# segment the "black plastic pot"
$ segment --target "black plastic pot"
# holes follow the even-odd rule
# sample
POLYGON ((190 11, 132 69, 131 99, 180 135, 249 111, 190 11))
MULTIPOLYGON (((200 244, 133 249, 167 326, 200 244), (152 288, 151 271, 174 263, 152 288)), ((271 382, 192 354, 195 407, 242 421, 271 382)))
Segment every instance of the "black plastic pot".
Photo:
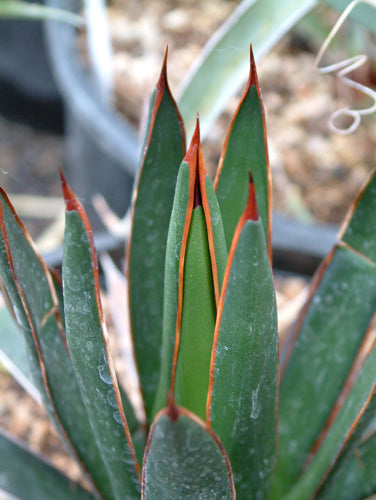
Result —
MULTIPOLYGON (((124 215, 130 203, 132 187, 137 168, 138 154, 136 132, 119 114, 103 105, 93 82, 90 74, 78 55, 76 41, 77 34, 75 28, 63 23, 50 21, 45 24, 47 45, 50 58, 52 71, 63 98, 65 118, 66 158, 66 170, 68 179, 83 202, 94 228, 101 228, 101 222, 92 206, 91 199, 94 193, 99 192, 103 195, 113 210, 120 216, 124 215)), ((47 0, 49 6, 78 11, 78 3, 65 0, 47 0)))
POLYGON ((0 113, 14 120, 27 123, 34 127, 60 133, 62 132, 62 105, 61 98, 52 74, 46 50, 42 22, 38 21, 15 20, 9 19, 0 19, 0 113))

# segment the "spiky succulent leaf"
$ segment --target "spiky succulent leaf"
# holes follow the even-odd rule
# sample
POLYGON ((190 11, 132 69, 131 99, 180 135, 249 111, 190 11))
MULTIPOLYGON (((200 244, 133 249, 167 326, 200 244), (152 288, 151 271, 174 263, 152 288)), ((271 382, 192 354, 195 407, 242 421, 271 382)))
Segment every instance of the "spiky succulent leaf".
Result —
POLYGON ((203 160, 198 125, 180 169, 170 225, 166 257, 164 325, 163 335, 161 376, 158 391, 155 412, 159 411, 166 404, 169 391, 173 393, 178 404, 188 408, 204 419, 209 377, 209 368, 217 304, 227 253, 220 213, 210 180, 207 176, 203 160))
POLYGON ((5 194, 0 192, 0 225, 1 229, 0 242, 0 272, 14 314, 24 336, 28 359, 33 381, 42 397, 44 403, 60 435, 70 451, 76 458, 88 476, 89 481, 109 498, 113 498, 107 475, 89 421, 86 408, 82 401, 81 395, 68 352, 64 334, 58 313, 57 299, 55 295, 51 277, 46 266, 34 247, 29 236, 16 215, 13 208, 5 194))
POLYGON ((271 255, 270 243, 271 237, 271 178, 266 139, 264 113, 253 54, 251 48, 250 72, 247 86, 229 127, 214 184, 222 216, 227 246, 230 248, 235 229, 247 203, 248 195, 248 184, 249 172, 251 172, 254 180, 259 215, 264 227, 264 232, 269 253, 271 255))
POLYGON ((109 346, 108 336, 104 323, 99 288, 98 266, 91 229, 84 210, 62 178, 64 194, 66 201, 66 225, 64 239, 63 266, 63 285, 66 334, 72 361, 84 403, 87 409, 91 425, 116 499, 138 499, 140 486, 138 478, 139 470, 133 445, 123 406, 109 346))
MULTIPOLYGON (((360 478, 358 467, 353 463, 359 456, 361 447, 369 438, 371 441, 375 433, 376 395, 374 394, 371 400, 351 436, 344 447, 330 472, 321 485, 319 491, 316 495, 318 499, 333 498, 334 493, 342 488, 346 489, 340 494, 346 498, 352 492, 355 499, 358 491, 360 496, 363 490, 371 488, 372 480, 365 480, 364 485, 361 487, 359 482, 360 478)), ((367 447, 367 456, 372 445, 370 443, 367 447)), ((363 468, 362 460, 359 461, 360 469, 363 468)))
POLYGON ((162 333, 163 297, 165 253, 169 221, 172 207, 178 169, 185 152, 185 135, 182 121, 168 87, 166 73, 166 59, 165 59, 160 79, 151 101, 149 123, 146 136, 141 167, 133 204, 133 216, 131 236, 128 252, 128 276, 131 322, 138 368, 144 399, 146 414, 149 420, 153 405, 160 367, 160 349, 162 333))
POLYGON ((363 368, 355 382, 337 417, 329 428, 321 444, 309 465, 296 483, 283 498, 285 500, 304 500, 311 497, 319 487, 324 478, 343 448, 375 393, 376 387, 376 376, 375 372, 376 360, 376 347, 374 347, 366 360, 363 368))
POLYGON ((176 375, 174 391, 177 404, 188 408, 201 418, 205 417, 206 400, 209 380, 209 367, 215 320, 216 308, 211 271, 210 257, 204 216, 202 206, 198 206, 192 212, 192 216, 187 244, 184 268, 184 276, 182 314, 180 334, 179 350, 176 365, 176 375))
POLYGON ((350 220, 342 235, 341 240, 352 248, 376 263, 376 240, 375 236, 376 230, 376 223, 375 218, 371 215, 376 213, 376 175, 372 175, 366 189, 361 192, 355 201, 353 210, 350 214, 350 220))
MULTIPOLYGON (((370 340, 370 323, 376 307, 376 262, 341 240, 319 270, 310 298, 294 333, 296 340, 281 382, 279 424, 279 452, 274 497, 279 499, 292 485, 309 459, 316 454, 322 458, 326 452, 321 450, 324 442, 332 442, 334 448, 326 448, 327 469, 321 471, 322 476, 315 479, 317 488, 333 463, 339 452, 354 430, 354 423, 347 419, 340 428, 337 422, 343 412, 352 411, 360 416, 363 410, 361 393, 355 395, 357 384, 353 387, 357 374, 361 371, 360 377, 365 377, 363 364, 372 351, 370 340), (351 401, 350 394, 361 399, 351 401), (330 441, 335 432, 337 441, 330 441)), ((368 194, 374 190, 375 171, 351 212, 349 226, 353 234, 366 236, 365 227, 370 226, 376 231, 374 215, 374 198, 368 194), (368 201, 369 212, 364 208, 368 201), (362 211, 361 217, 358 212, 358 206, 362 211)), ((368 385, 368 398, 372 389, 372 374, 368 374, 368 385)), ((358 239, 358 248, 363 248, 358 239)))
POLYGON ((142 500, 176 499, 181 498, 199 498, 203 500, 230 500, 235 499, 235 494, 230 463, 224 449, 216 435, 195 415, 182 408, 167 408, 158 415, 151 429, 144 458, 142 500))
POLYGON ((171 387, 171 377, 173 364, 178 304, 179 293, 178 289, 179 263, 184 230, 185 216, 187 211, 189 196, 189 167, 187 162, 183 162, 180 166, 176 188, 167 243, 166 256, 164 298, 163 327, 163 331, 161 361, 161 366, 158 389, 156 394, 154 410, 154 417, 162 408, 166 407, 168 395, 171 387))
POLYGON ((238 499, 267 498, 270 491, 275 462, 276 442, 276 419, 278 364, 278 340, 276 306, 273 283, 262 223, 258 217, 254 192, 254 186, 251 182, 248 205, 237 227, 230 252, 221 295, 213 348, 210 387, 208 402, 208 421, 223 443, 231 461, 238 499))
POLYGON ((362 500, 371 495, 376 493, 376 478, 375 474, 376 466, 376 433, 373 433, 364 440, 351 454, 346 461, 342 464, 341 468, 333 479, 333 482, 321 493, 317 495, 317 500, 362 500))

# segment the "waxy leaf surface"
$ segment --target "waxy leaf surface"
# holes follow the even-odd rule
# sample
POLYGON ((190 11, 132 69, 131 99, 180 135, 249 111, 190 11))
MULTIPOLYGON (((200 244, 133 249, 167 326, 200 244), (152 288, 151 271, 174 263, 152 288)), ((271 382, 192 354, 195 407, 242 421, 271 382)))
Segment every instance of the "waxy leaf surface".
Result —
MULTIPOLYGON (((376 306, 376 262, 371 259, 372 253, 365 255, 360 250, 373 248, 374 235, 370 234, 368 228, 375 225, 374 197, 369 195, 374 192, 375 172, 351 212, 348 228, 352 231, 344 231, 345 236, 350 236, 347 241, 336 246, 318 273, 311 297, 301 317, 295 332, 296 339, 281 383, 279 413, 279 452, 274 497, 280 499, 298 477, 307 461, 322 453, 323 442, 315 443, 318 438, 326 440, 339 419, 339 411, 343 405, 351 404, 346 400, 349 392, 353 393, 354 376, 348 375, 366 338, 376 306), (336 414, 331 414, 343 387, 348 390, 336 407, 336 414), (354 248, 349 246, 350 241, 354 244, 354 248)), ((339 451, 339 442, 345 443, 354 430, 351 422, 351 430, 344 425, 341 429, 342 437, 338 436, 337 448, 326 448, 335 455, 326 456, 328 469, 333 464, 339 451)), ((322 471, 322 476, 316 484, 317 488, 328 471, 322 471)), ((326 463, 324 459, 319 459, 320 464, 326 463)), ((363 358, 369 355, 370 347, 363 358)), ((368 383, 372 385, 372 375, 368 383)), ((360 412, 361 407, 354 410, 360 412)))
POLYGON ((99 285, 96 255, 92 243, 90 228, 81 207, 66 186, 65 193, 67 202, 66 225, 64 240, 63 267, 63 282, 66 334, 72 361, 79 385, 83 400, 86 406, 92 428, 114 491, 115 499, 135 499, 139 497, 139 485, 135 455, 125 415, 109 349, 107 334, 104 324, 99 295, 99 285))
POLYGON ((376 467, 376 432, 367 437, 354 451, 342 465, 335 477, 331 486, 322 493, 318 493, 317 500, 362 500, 371 495, 376 493, 376 477, 375 473, 376 467))
POLYGON ((174 354, 176 331, 176 322, 178 306, 179 288, 179 272, 180 256, 189 197, 189 168, 188 163, 184 162, 180 166, 178 177, 167 242, 166 255, 164 297, 163 326, 162 351, 161 357, 162 361, 158 389, 156 397, 154 410, 153 414, 156 415, 167 403, 168 394, 171 387, 171 378, 174 354))
POLYGON ((159 410, 166 405, 166 400, 169 390, 175 396, 177 404, 188 408, 204 419, 208 386, 209 370, 217 304, 225 267, 227 252, 220 212, 210 180, 206 173, 199 137, 198 122, 196 130, 180 170, 170 223, 166 257, 164 325, 163 336, 163 358, 161 376, 155 411, 159 410))
POLYGON ((96 497, 64 475, 50 464, 30 451, 20 442, 15 440, 9 435, 0 429, 0 492, 3 490, 20 500, 28 500, 32 499, 45 500, 95 500, 96 497))
POLYGON ((263 230, 261 221, 248 220, 242 229, 239 238, 235 238, 231 249, 220 301, 223 308, 218 317, 216 328, 217 342, 214 347, 214 365, 212 369, 212 396, 208 401, 208 418, 214 431, 218 434, 229 456, 232 467, 238 499, 267 498, 275 465, 277 384, 278 372, 278 341, 276 307, 273 283, 263 230))
POLYGON ((349 395, 343 405, 336 419, 329 429, 317 452, 310 463, 297 482, 283 498, 283 500, 305 500, 311 497, 319 487, 326 475, 328 470, 332 467, 335 460, 351 435, 351 431, 359 418, 364 412, 367 406, 375 393, 376 385, 376 374, 375 370, 376 362, 376 346, 374 346, 361 371, 349 395))
POLYGON ((266 141, 263 106, 259 92, 255 63, 251 54, 251 66, 248 84, 233 118, 227 135, 215 181, 215 187, 219 205, 221 211, 227 247, 230 248, 234 232, 240 218, 247 204, 249 172, 251 172, 255 186, 258 211, 263 224, 267 246, 269 246, 270 238, 271 208, 271 198, 270 169, 266 141))
POLYGON ((216 311, 212 273, 205 221, 202 206, 198 206, 193 210, 186 252, 184 270, 183 303, 179 351, 177 363, 175 387, 174 391, 177 405, 186 407, 201 418, 205 419, 207 393, 209 380, 209 370, 214 331, 216 311))
POLYGON ((300 470, 325 423, 343 385, 360 346, 375 308, 376 294, 376 266, 362 257, 339 247, 333 256, 308 309, 291 357, 281 383, 279 410, 279 463, 277 469, 277 477, 281 484, 287 484, 295 478, 300 470))
POLYGON ((359 197, 354 204, 354 212, 350 221, 341 239, 350 246, 364 255, 376 263, 376 217, 371 215, 376 213, 376 176, 374 173, 365 191, 362 191, 359 197))
POLYGON ((168 88, 164 67, 158 84, 156 93, 151 102, 149 122, 145 143, 140 173, 135 193, 131 238, 128 252, 129 260, 128 275, 131 321, 135 348, 147 417, 150 418, 158 382, 160 367, 160 350, 162 334, 163 296, 166 243, 178 169, 185 152, 185 144, 184 131, 179 113, 168 88))
POLYGON ((217 439, 197 417, 183 410, 173 409, 178 413, 172 420, 166 411, 158 415, 151 430, 144 459, 143 474, 143 489, 142 500, 172 500, 185 498, 189 499, 212 500, 230 500, 235 499, 230 466, 224 450, 217 439))
POLYGON ((83 403, 75 375, 65 343, 64 335, 59 324, 59 318, 56 314, 56 302, 51 291, 53 285, 50 275, 32 246, 13 210, 3 192, 0 199, 2 211, 2 224, 0 254, 0 272, 16 318, 24 336, 28 359, 33 381, 40 393, 44 403, 57 429, 68 448, 80 462, 83 469, 107 498, 113 498, 111 489, 108 484, 108 477, 91 428, 86 408, 83 403), (6 244, 11 256, 7 255, 6 244), (11 266, 15 274, 13 277, 11 266))

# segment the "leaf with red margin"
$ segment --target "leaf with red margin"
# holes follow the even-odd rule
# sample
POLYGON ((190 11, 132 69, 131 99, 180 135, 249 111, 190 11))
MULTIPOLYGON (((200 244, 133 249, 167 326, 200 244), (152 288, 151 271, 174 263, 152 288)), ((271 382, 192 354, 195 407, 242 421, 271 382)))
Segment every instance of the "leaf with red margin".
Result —
POLYGON ((251 46, 250 51, 250 70, 248 83, 229 127, 222 152, 214 185, 222 216, 227 246, 230 248, 235 229, 247 203, 248 193, 248 173, 251 172, 255 184, 257 204, 264 231, 269 256, 271 260, 271 175, 268 154, 264 112, 253 53, 251 46))
POLYGON ((278 369, 278 338, 276 305, 273 282, 262 224, 258 216, 253 181, 250 182, 248 205, 237 226, 230 251, 220 299, 213 346, 210 377, 210 385, 207 404, 207 421, 220 438, 228 454, 232 467, 238 499, 261 498, 268 498, 275 464, 276 442, 276 420, 278 369))
POLYGON ((235 492, 230 463, 225 451, 218 438, 197 416, 183 408, 170 407, 161 411, 157 416, 151 428, 144 458, 142 484, 142 500, 180 499, 185 498, 208 500, 235 500, 235 492))
POLYGON ((362 499, 371 494, 376 492, 376 477, 374 473, 375 467, 372 463, 376 458, 375 447, 375 427, 376 395, 374 394, 372 399, 348 442, 345 446, 334 466, 325 480, 316 496, 317 500, 349 500, 362 499))
POLYGON ((220 213, 211 182, 207 176, 201 149, 199 134, 199 127, 198 123, 188 151, 180 168, 169 231, 166 258, 164 320, 161 376, 156 400, 155 413, 166 405, 169 390, 175 395, 177 404, 188 408, 204 419, 209 377, 210 356, 213 339, 217 303, 227 257, 227 253, 220 213))
POLYGON ((139 498, 139 470, 133 445, 122 403, 112 358, 100 299, 98 265, 91 228, 85 212, 62 177, 63 190, 66 203, 66 224, 64 240, 62 273, 66 330, 66 335, 73 366, 94 434, 113 489, 115 498, 119 500, 126 498, 133 499, 139 498))
MULTIPOLYGON (((370 324, 376 309, 376 262, 346 242, 340 240, 323 264, 315 278, 309 299, 293 333, 280 390, 279 423, 279 454, 273 495, 278 500, 297 482, 296 489, 300 483, 308 488, 306 480, 314 493, 328 474, 351 437, 372 396, 373 386, 372 374, 368 374, 368 390, 356 395, 357 388, 366 375, 365 371, 373 352, 375 336, 371 334, 370 324), (346 412, 353 417, 353 421, 343 419, 346 412)), ((374 171, 350 212, 347 224, 341 234, 346 234, 346 227, 352 227, 352 232, 364 235, 363 246, 372 247, 375 236, 363 231, 364 225, 375 224, 374 199, 368 195, 374 188, 376 171, 374 171), (362 207, 362 217, 358 216, 356 207, 362 207), (370 210, 366 211, 367 199, 370 210)))
POLYGON ((305 500, 312 497, 338 458, 346 443, 351 437, 358 423, 375 395, 376 389, 376 375, 375 371, 376 361, 376 349, 374 345, 364 365, 349 394, 340 408, 339 412, 335 419, 327 431, 316 453, 313 457, 309 465, 298 480, 283 498, 283 500, 305 500))
POLYGON ((376 217, 372 218, 369 214, 376 213, 376 174, 371 175, 371 180, 366 183, 367 189, 361 191, 353 206, 348 218, 350 219, 348 224, 341 238, 341 240, 370 259, 376 262, 376 217))
POLYGON ((162 331, 164 271, 167 236, 178 170, 185 152, 185 133, 181 118, 168 86, 166 72, 167 50, 160 78, 151 100, 149 123, 146 134, 141 168, 134 196, 132 216, 132 228, 130 242, 128 248, 128 279, 131 325, 146 414, 149 420, 158 383, 160 364, 160 350, 162 331))
MULTIPOLYGON (((144 434, 144 430, 141 425, 137 418, 133 407, 125 391, 121 385, 119 385, 119 389, 125 413, 127 417, 127 421, 133 440, 133 436, 136 432, 137 434, 140 445, 144 440, 143 447, 145 443, 145 439, 141 436, 144 434)), ((58 302, 59 312, 62 324, 65 331, 65 322, 64 305, 62 285, 62 280, 61 276, 58 272, 53 269, 50 269, 57 298, 58 302)), ((141 455, 141 462, 142 458, 143 453, 141 455)))
POLYGON ((4 192, 0 190, 0 273, 15 317, 24 337, 32 378, 42 397, 43 402, 59 433, 69 450, 77 460, 92 487, 97 490, 99 498, 102 494, 107 498, 114 498, 107 474, 92 431, 67 349, 65 337, 58 313, 57 298, 50 273, 37 251, 4 192))

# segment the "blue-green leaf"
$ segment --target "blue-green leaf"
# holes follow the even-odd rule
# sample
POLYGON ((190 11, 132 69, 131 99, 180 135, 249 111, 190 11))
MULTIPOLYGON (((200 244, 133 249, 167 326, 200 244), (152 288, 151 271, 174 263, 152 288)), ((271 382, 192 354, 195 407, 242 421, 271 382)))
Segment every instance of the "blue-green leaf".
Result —
POLYGON ((276 439, 276 421, 278 362, 278 340, 276 306, 273 282, 262 223, 258 218, 252 183, 248 206, 237 227, 230 252, 223 285, 216 326, 212 358, 210 389, 208 400, 208 421, 223 443, 231 462, 238 499, 261 498, 268 498, 275 465, 276 439))
POLYGON ((92 429, 114 492, 114 496, 118 500, 126 498, 135 499, 139 497, 140 484, 138 479, 139 469, 122 401, 110 351, 108 336, 104 322, 99 287, 98 265, 89 223, 83 209, 63 179, 63 188, 67 206, 63 261, 63 283, 66 335, 73 365, 84 403, 87 409, 92 429))
POLYGON ((142 500, 174 500, 178 499, 223 500, 235 500, 235 493, 230 463, 223 447, 214 433, 195 415, 182 408, 170 408, 160 412, 152 426, 149 437, 144 458, 142 500))
POLYGON ((163 297, 165 258, 168 228, 172 207, 178 169, 185 152, 185 134, 181 118, 168 86, 166 74, 166 57, 161 75, 151 101, 149 123, 144 145, 142 163, 134 197, 131 238, 128 249, 128 278, 131 322, 138 368, 144 398, 146 417, 150 419, 159 377, 161 358, 160 348, 162 335, 163 297))

